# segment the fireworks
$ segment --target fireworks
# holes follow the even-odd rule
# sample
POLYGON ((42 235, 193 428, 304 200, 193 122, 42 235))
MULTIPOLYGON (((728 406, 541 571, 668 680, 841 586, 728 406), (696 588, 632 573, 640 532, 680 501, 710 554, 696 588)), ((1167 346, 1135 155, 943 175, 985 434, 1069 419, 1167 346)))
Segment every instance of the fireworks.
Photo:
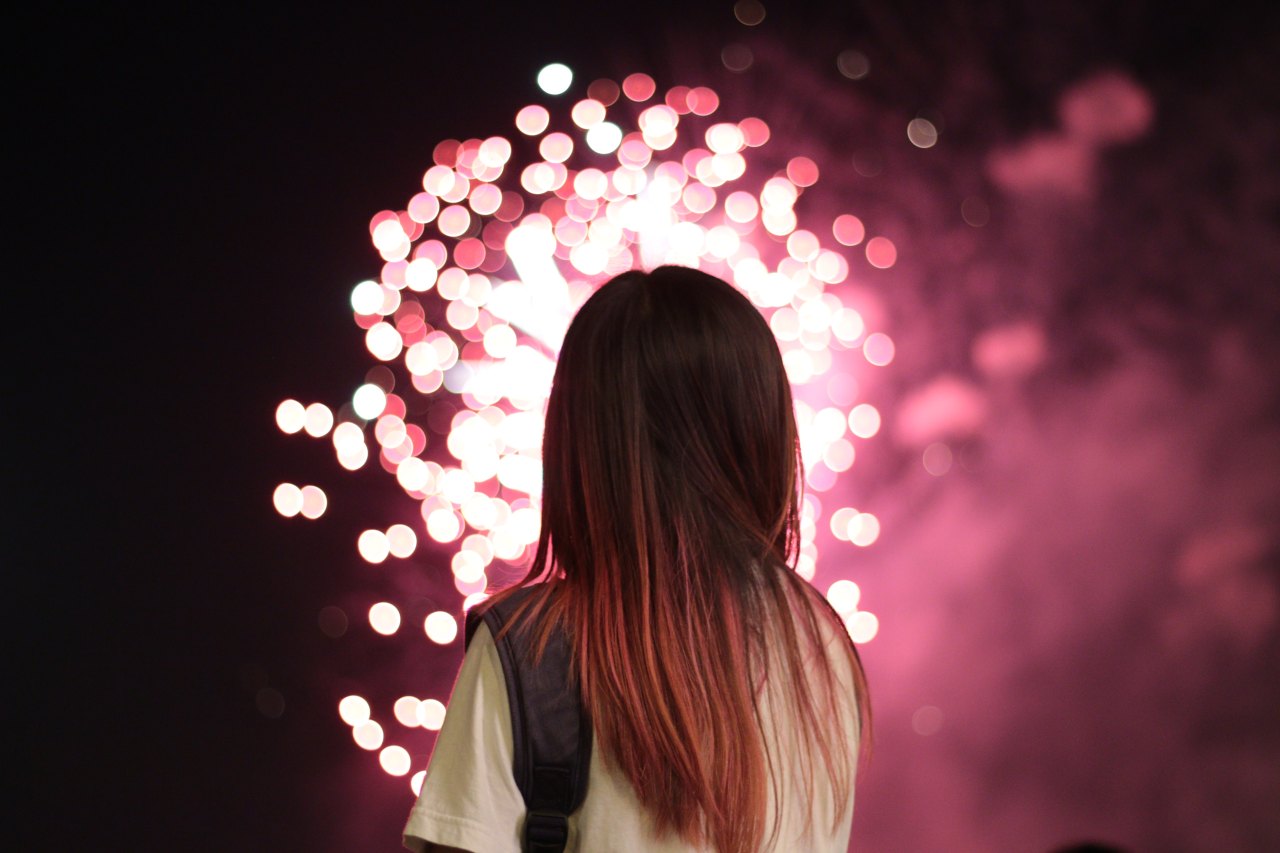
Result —
MULTIPOLYGON (((461 612, 485 597, 493 563, 520 564, 539 537, 542 418, 561 341, 577 307, 605 280, 628 269, 672 263, 701 268, 734 284, 761 310, 778 340, 794 393, 806 484, 797 572, 812 581, 818 559, 817 531, 824 516, 839 548, 874 544, 881 528, 875 515, 845 506, 825 508, 821 498, 856 461, 856 443, 876 436, 881 416, 873 405, 856 401, 860 372, 891 364, 895 346, 887 333, 868 330, 860 313, 840 299, 841 284, 896 264, 897 248, 849 211, 820 228, 802 229, 797 207, 820 179, 820 165, 801 155, 766 173, 751 162, 773 135, 762 118, 723 119, 718 94, 706 87, 675 86, 662 94, 648 75, 632 74, 619 83, 597 79, 581 98, 554 107, 530 104, 515 112, 512 134, 438 143, 419 190, 398 210, 379 211, 369 222, 370 240, 383 263, 378 277, 355 285, 349 302, 375 366, 336 415, 324 404, 284 400, 275 413, 281 431, 331 439, 339 466, 355 472, 375 458, 403 497, 417 503, 421 527, 397 524, 361 532, 353 548, 370 565, 411 557, 422 534, 446 550, 461 612), (442 437, 451 462, 424 459, 429 430, 408 413, 426 410, 435 395, 451 395, 462 403, 442 437)), ((384 746, 385 731, 364 698, 348 695, 338 709, 360 747, 380 751, 380 765, 393 776, 409 773, 408 755, 400 746, 384 746)), ((860 592, 852 580, 838 579, 827 593, 857 643, 868 642, 879 630, 875 614, 858 609, 860 592)), ((319 518, 330 499, 316 487, 281 483, 273 498, 280 515, 319 518)), ((403 726, 439 729, 443 703, 404 696, 387 712, 403 726)), ((459 635, 456 615, 435 610, 422 626, 429 641, 447 646, 459 635)), ((555 63, 538 73, 538 86, 553 100, 574 88, 571 69, 555 63)), ((401 628, 401 612, 392 601, 372 605, 367 620, 375 633, 393 637, 401 628)))

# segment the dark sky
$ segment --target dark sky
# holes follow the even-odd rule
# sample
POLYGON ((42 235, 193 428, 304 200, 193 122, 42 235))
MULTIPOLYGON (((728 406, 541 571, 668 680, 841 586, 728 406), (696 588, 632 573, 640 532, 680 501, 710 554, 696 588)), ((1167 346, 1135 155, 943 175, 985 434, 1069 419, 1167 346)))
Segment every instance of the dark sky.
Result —
MULTIPOLYGON (((21 679, 9 695, 27 722, 12 731, 32 766, 31 850, 82 844, 107 849, 395 850, 405 795, 348 743, 329 700, 368 661, 338 649, 314 628, 316 611, 350 596, 350 523, 302 528, 270 512, 270 488, 296 471, 335 472, 317 447, 283 440, 270 419, 279 399, 342 401, 368 362, 345 301, 351 284, 377 272, 366 226, 372 212, 399 205, 419 180, 436 140, 498 133, 535 94, 534 72, 548 61, 566 61, 586 79, 647 70, 664 83, 731 85, 717 62, 720 47, 735 40, 755 44, 758 57, 793 57, 796 81, 834 78, 833 57, 848 46, 866 51, 875 69, 858 101, 867 116, 949 107, 954 173, 976 166, 979 151, 1053 124, 1057 94, 1095 68, 1120 67, 1154 94, 1161 117, 1172 103, 1217 116, 1206 104, 1237 108, 1241 130, 1275 141, 1275 74, 1259 64, 1277 41, 1274 25, 1207 4, 1194 14, 1153 3, 1123 4, 852 4, 840 11, 770 4, 765 24, 749 32, 733 19, 732 4, 561 4, 554 8, 420 4, 348 12, 114 11, 57 13, 10 31, 23 61, 15 78, 20 120, 10 133, 25 150, 9 164, 22 203, 11 212, 30 271, 11 283, 16 391, 8 410, 27 427, 12 452, 17 620, 10 653, 21 679), (266 719, 253 704, 260 683, 279 688, 289 703, 280 720, 266 719)), ((1153 298, 1135 276, 1059 292, 1044 325, 1072 323, 1118 293, 1117 305, 1153 304, 1178 321, 1164 342, 1157 320, 1142 329, 1176 373, 1181 323, 1199 312, 1254 319, 1242 340, 1252 353, 1274 319, 1274 297, 1257 297, 1270 251, 1234 256, 1211 299, 1173 274, 1153 298)), ((1261 191, 1229 156, 1204 164, 1173 143, 1151 149, 1165 171, 1187 165, 1201 199, 1241 198, 1220 226, 1230 232, 1275 237, 1274 163, 1261 191)), ((888 724, 886 762, 868 778, 868 838, 893 839, 892 808, 876 801, 875 784, 910 802, 913 781, 892 769, 894 727, 888 724)), ((1134 229, 1146 214, 1106 181, 1089 223, 1134 229)), ((1239 671, 1239 684, 1274 672, 1274 620, 1239 671)), ((375 502, 382 494, 376 476, 342 480, 346 496, 375 502)), ((873 575, 866 586, 900 607, 913 591, 873 575)), ((757 113, 785 112, 794 93, 753 83, 772 98, 757 113)), ((814 114, 806 140, 829 147, 839 135, 814 114)), ((1115 352, 1077 335, 1081 364, 1115 352)), ((1200 261, 1234 245, 1226 238, 1187 249, 1200 261)), ((1013 762, 975 762, 1002 786, 1013 762)), ((1158 840, 1123 823, 1113 825, 1117 840, 1158 840)), ((1273 757, 1277 734, 1248 710, 1249 732, 1266 730, 1273 757)), ((1275 838, 1275 820, 1240 840, 1275 838)), ((871 674, 892 683, 894 657, 871 674)), ((1259 772, 1261 791, 1274 790, 1276 775, 1259 772)), ((1259 381, 1265 400, 1274 401, 1275 382, 1259 381)), ((1274 426, 1274 402, 1256 417, 1274 426)), ((1273 430, 1254 434, 1270 450, 1273 430)), ((978 738, 967 749, 1000 748, 978 738)), ((944 179, 920 172, 923 187, 944 179)))

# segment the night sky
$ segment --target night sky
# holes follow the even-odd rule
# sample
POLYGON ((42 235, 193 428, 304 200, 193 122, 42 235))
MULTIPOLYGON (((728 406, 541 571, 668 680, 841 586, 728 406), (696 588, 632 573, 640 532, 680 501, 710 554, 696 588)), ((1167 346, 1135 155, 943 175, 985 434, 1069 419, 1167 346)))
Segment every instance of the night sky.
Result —
MULTIPOLYGON (((355 475, 339 470, 326 443, 281 435, 272 414, 284 397, 340 406, 374 363, 350 317, 349 289, 382 266, 369 241, 368 218, 415 192, 437 141, 509 133, 516 109, 541 99, 534 76, 549 61, 567 62, 585 82, 645 70, 659 83, 712 86, 728 115, 770 121, 777 156, 810 155, 824 168, 808 213, 828 218, 849 206, 898 246, 899 264, 871 280, 868 311, 897 341, 897 358, 871 391, 886 424, 840 488, 884 525, 876 545, 819 558, 819 579, 855 578, 882 631, 864 650, 877 721, 877 750, 859 789, 852 850, 1040 851, 1091 838, 1137 850, 1260 850, 1280 848, 1280 321, 1280 129, 1277 25, 1213 3, 1183 12, 1161 3, 875 3, 827 7, 774 3, 756 28, 736 22, 732 4, 573 4, 513 11, 498 4, 409 4, 341 13, 178 10, 46 14, 15 26, 19 156, 10 156, 17 240, 10 416, 21 423, 9 466, 13 541, 12 732, 24 761, 25 849, 394 850, 412 799, 405 779, 386 776, 335 715, 344 694, 447 696, 461 647, 373 643, 360 611, 381 594, 452 607, 457 599, 428 548, 392 573, 372 574, 353 549, 359 529, 415 517, 376 464, 355 475), (321 484, 335 509, 316 523, 278 517, 270 493, 283 480, 321 484), (1098 91, 1128 93, 1128 125, 1104 126, 1086 108, 1098 91), (956 453, 950 472, 936 476, 921 465, 921 450, 938 439, 956 453), (908 144, 906 122, 927 114, 941 128, 936 148, 908 144), (332 605, 352 615, 349 633, 334 640, 317 628, 317 613, 332 605), (864 80, 842 77, 835 58, 853 48, 870 60, 864 80), (754 66, 734 75, 720 61, 729 44, 749 47, 754 66), (285 699, 278 718, 259 710, 263 687, 285 699)), ((418 731, 415 771, 430 744, 418 731)))

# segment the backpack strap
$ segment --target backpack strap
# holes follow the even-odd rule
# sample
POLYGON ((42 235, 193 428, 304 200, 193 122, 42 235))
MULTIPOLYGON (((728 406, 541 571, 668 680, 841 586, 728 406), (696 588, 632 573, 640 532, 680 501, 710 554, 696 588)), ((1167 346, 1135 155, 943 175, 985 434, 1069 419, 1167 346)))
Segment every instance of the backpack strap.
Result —
MULTIPOLYGON (((568 837, 568 815, 577 810, 585 799, 592 744, 592 727, 580 703, 576 679, 570 667, 570 648, 564 632, 558 628, 552 632, 543 657, 536 667, 531 660, 534 631, 528 619, 524 619, 496 643, 505 678, 511 714, 514 749, 514 778, 527 807, 523 844, 524 853, 563 853, 568 837)), ((466 639, 467 645, 482 620, 495 638, 519 605, 535 590, 526 586, 497 605, 478 605, 466 614, 466 639)))

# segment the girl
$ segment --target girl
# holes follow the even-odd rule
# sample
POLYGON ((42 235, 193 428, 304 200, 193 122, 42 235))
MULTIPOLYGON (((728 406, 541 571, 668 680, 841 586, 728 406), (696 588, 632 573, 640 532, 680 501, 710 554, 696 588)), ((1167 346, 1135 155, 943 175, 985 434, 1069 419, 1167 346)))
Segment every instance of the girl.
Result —
MULTIPOLYGON (((837 613, 793 568, 799 550, 800 455, 791 394, 777 342, 760 312, 732 285, 697 269, 665 266, 620 274, 599 288, 578 311, 563 342, 546 411, 540 539, 524 585, 539 583, 519 618, 532 620, 543 643, 551 626, 561 626, 568 638, 583 708, 595 731, 586 798, 569 820, 568 851, 846 851, 850 834, 856 766, 869 719, 866 682, 859 657, 837 613)), ((411 851, 519 852, 526 809, 513 778, 510 708, 493 638, 482 624, 468 647, 424 783, 403 835, 411 851)))

